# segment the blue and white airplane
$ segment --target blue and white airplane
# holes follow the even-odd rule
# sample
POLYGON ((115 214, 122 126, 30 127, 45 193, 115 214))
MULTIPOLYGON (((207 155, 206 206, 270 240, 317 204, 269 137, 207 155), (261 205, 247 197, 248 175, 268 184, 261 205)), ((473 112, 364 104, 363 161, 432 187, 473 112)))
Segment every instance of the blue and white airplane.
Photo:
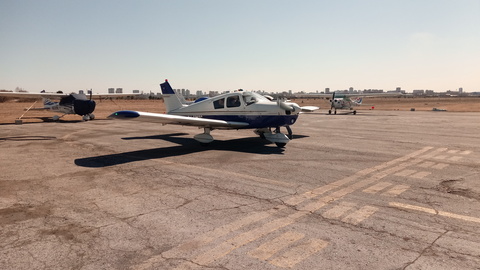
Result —
POLYGON ((166 108, 167 113, 163 114, 133 111, 119 111, 112 114, 108 117, 116 119, 133 120, 148 122, 155 122, 163 124, 174 124, 179 125, 203 127, 204 132, 196 135, 193 138, 203 144, 211 143, 214 139, 210 133, 214 129, 254 129, 255 134, 270 141, 280 147, 284 147, 292 138, 292 132, 290 126, 296 122, 300 112, 304 111, 310 112, 320 108, 313 106, 301 107, 295 103, 278 100, 274 101, 266 97, 256 93, 247 91, 237 91, 216 96, 211 98, 201 99, 191 103, 187 103, 183 97, 174 91, 167 80, 164 83, 160 84, 166 108), (279 132, 281 127, 287 128, 288 135, 279 132))

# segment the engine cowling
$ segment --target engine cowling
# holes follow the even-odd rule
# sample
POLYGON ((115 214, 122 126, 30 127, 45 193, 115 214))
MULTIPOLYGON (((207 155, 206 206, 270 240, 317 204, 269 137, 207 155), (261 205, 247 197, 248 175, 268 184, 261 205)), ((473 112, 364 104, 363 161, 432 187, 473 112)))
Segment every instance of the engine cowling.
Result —
POLYGON ((74 112, 77 114, 82 116, 85 115, 91 114, 95 109, 96 104, 95 101, 91 100, 83 100, 75 99, 73 104, 74 106, 74 112))

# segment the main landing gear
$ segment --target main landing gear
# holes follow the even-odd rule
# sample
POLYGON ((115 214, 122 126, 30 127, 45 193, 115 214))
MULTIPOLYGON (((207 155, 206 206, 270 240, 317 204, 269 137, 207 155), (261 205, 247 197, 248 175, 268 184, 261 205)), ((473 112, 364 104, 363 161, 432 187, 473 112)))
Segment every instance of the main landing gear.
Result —
POLYGON ((92 120, 96 117, 95 116, 94 114, 86 114, 88 115, 84 115, 82 118, 83 121, 87 121, 92 120))
POLYGON ((286 144, 293 138, 293 134, 291 129, 290 126, 286 126, 287 131, 288 135, 284 134, 280 132, 280 127, 276 127, 274 132, 273 130, 273 133, 271 128, 266 128, 258 129, 254 130, 254 133, 260 136, 261 138, 266 139, 271 142, 276 144, 279 148, 285 147, 286 144))
POLYGON ((213 135, 212 137, 210 134, 211 128, 204 127, 204 133, 198 134, 194 136, 194 139, 201 143, 202 145, 206 145, 214 141, 213 135))
MULTIPOLYGON (((258 135, 262 138, 274 143, 279 147, 285 147, 288 142, 293 138, 293 134, 290 126, 286 126, 287 134, 281 133, 280 131, 280 127, 276 127, 274 131, 272 131, 272 128, 263 128, 254 130, 254 133, 258 135)), ((203 145, 207 145, 215 140, 210 133, 212 129, 205 127, 203 133, 198 134, 194 136, 194 139, 199 142, 203 145)))

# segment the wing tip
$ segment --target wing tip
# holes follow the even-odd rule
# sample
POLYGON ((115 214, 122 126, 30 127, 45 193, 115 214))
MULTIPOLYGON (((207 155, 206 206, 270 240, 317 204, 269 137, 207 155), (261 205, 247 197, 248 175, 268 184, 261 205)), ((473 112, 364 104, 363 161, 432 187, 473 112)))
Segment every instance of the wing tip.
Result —
POLYGON ((119 119, 130 119, 139 117, 140 115, 138 112, 134 111, 130 111, 124 110, 126 111, 118 111, 111 114, 108 118, 119 119))

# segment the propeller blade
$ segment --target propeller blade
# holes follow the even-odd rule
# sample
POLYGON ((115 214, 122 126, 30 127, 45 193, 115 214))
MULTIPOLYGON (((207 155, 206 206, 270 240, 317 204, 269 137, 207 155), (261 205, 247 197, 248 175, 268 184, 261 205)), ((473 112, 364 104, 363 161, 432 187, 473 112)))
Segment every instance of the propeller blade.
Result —
POLYGON ((281 102, 278 98, 277 103, 281 109, 282 108, 283 110, 290 111, 295 111, 295 108, 293 106, 289 105, 282 101, 281 102))

